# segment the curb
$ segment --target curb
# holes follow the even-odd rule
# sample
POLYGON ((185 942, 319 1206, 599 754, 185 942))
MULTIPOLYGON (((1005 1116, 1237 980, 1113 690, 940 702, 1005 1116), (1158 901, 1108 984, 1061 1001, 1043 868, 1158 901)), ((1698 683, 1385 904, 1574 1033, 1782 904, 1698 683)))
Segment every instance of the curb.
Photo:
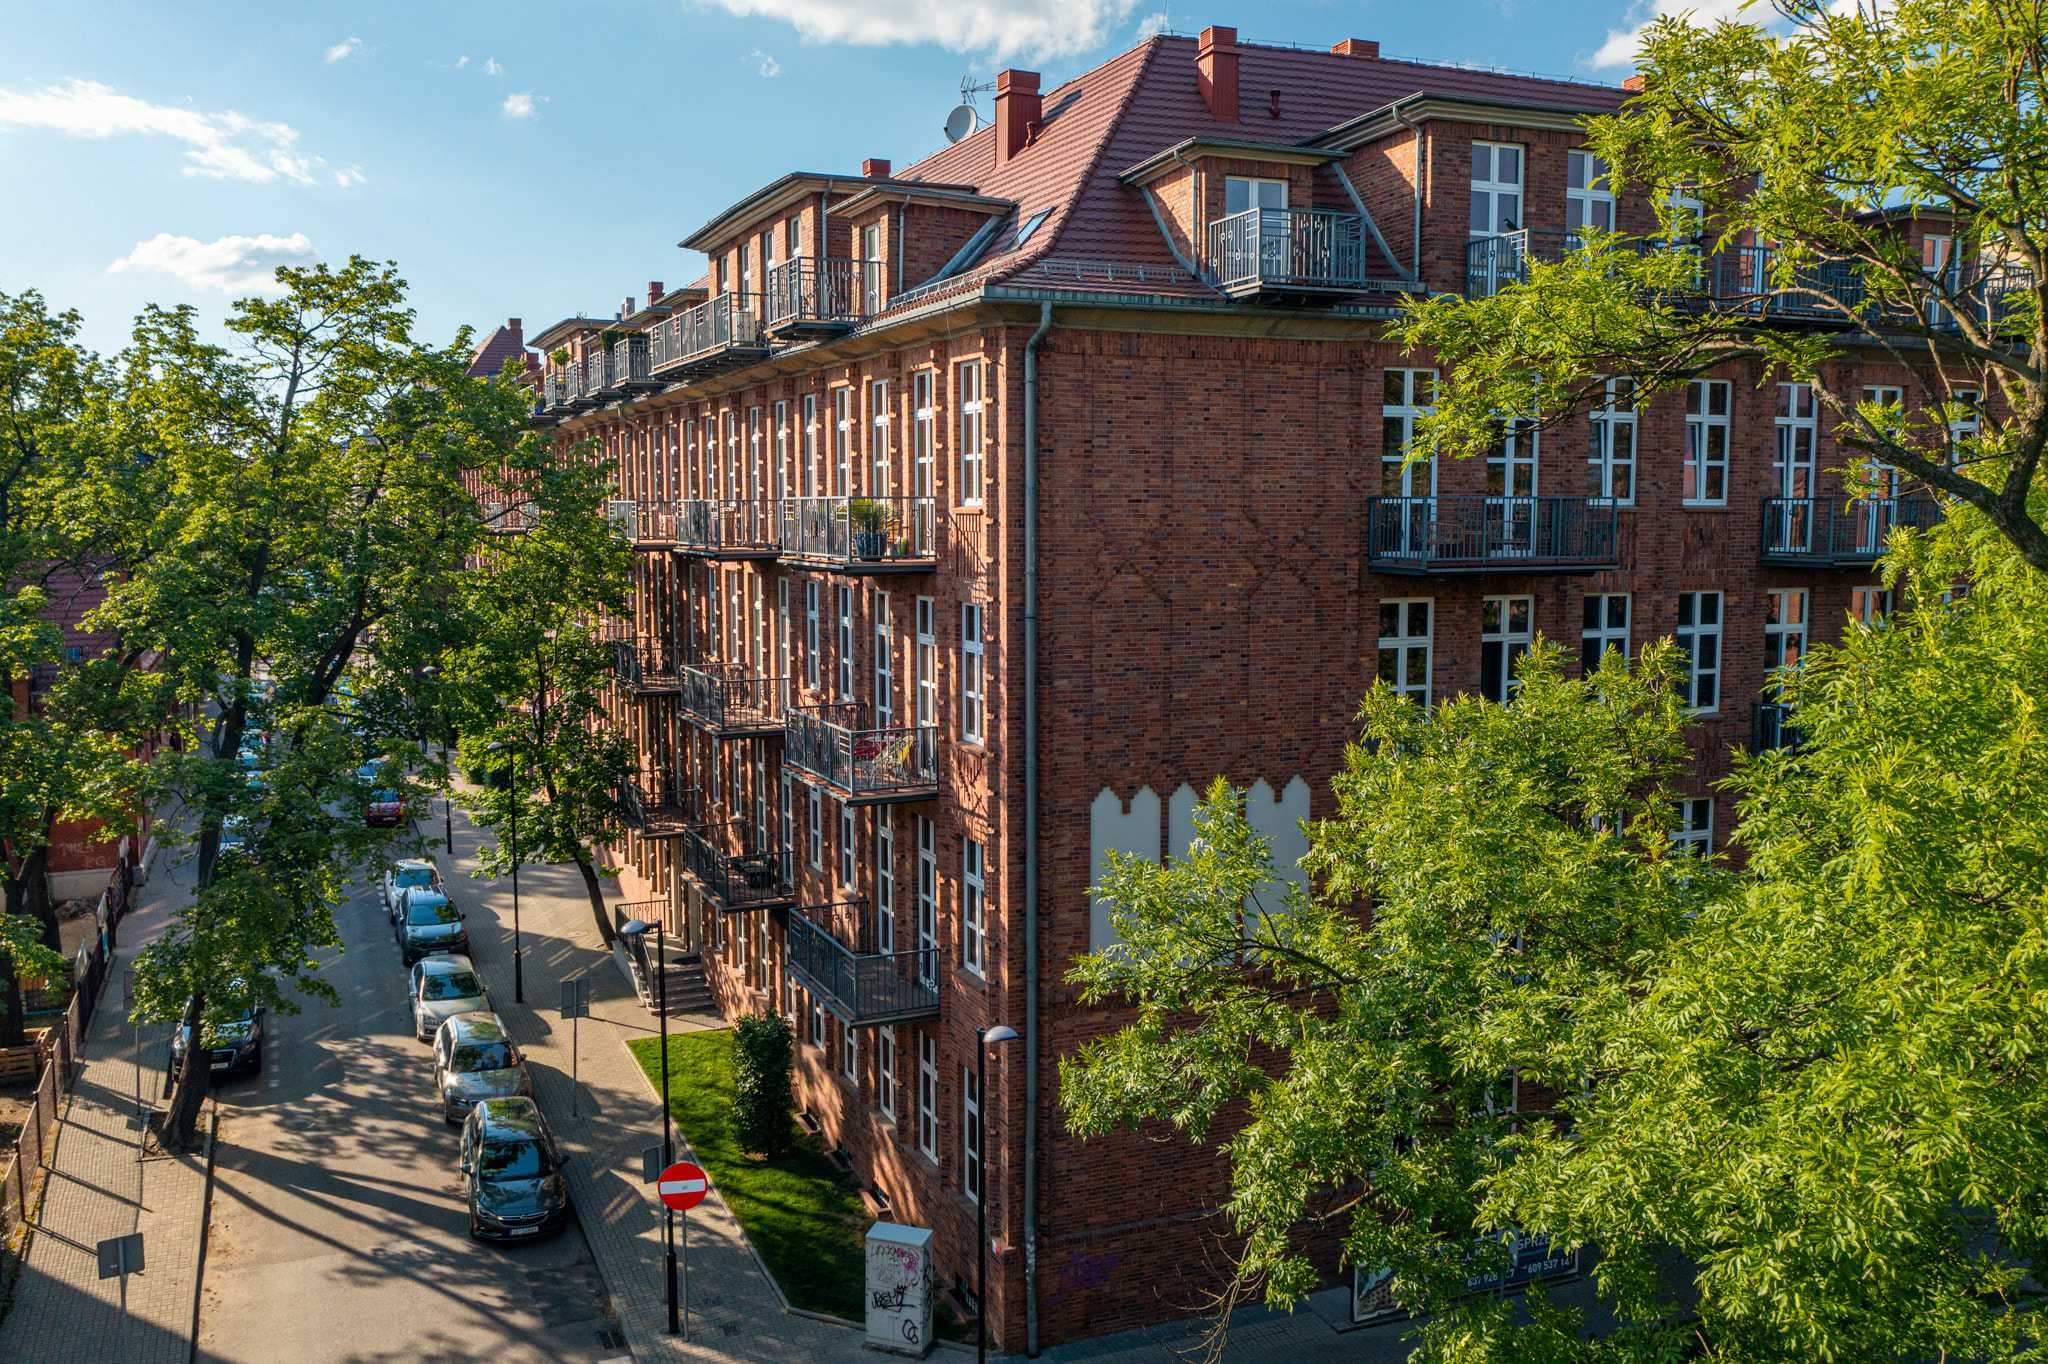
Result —
POLYGON ((197 1357, 204 1275, 209 1241, 211 1202, 215 1181, 215 1159, 217 1151, 219 1118, 217 1102, 208 1096, 209 1116, 206 1148, 205 1179, 202 1201, 197 1260, 195 1267, 192 1312, 187 1361, 196 1361, 197 1357))

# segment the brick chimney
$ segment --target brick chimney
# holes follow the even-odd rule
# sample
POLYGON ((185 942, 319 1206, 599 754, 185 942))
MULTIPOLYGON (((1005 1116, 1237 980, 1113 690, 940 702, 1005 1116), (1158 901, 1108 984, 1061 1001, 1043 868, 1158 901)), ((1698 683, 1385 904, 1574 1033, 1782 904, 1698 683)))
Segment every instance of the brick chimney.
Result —
POLYGON ((1238 122, 1239 54, 1236 29, 1232 27, 1212 26, 1203 30, 1200 36, 1197 60, 1199 91, 1212 116, 1223 121, 1238 122))
POLYGON ((647 306, 653 307, 666 292, 662 281, 648 281, 647 288, 647 306))
POLYGON ((1622 80, 1622 88, 1626 91, 1637 94, 1646 88, 1646 78, 1640 74, 1634 74, 1622 80))
POLYGON ((1374 58, 1379 56, 1380 47, 1378 41, 1353 38, 1347 38, 1332 45, 1331 52, 1338 55, 1374 58))
POLYGON ((861 174, 864 178, 877 179, 888 179, 891 173, 891 161, 883 158, 867 158, 861 162, 861 174))
POLYGON ((996 147, 998 164, 1004 163, 1017 155, 1033 137, 1041 117, 1040 73, 1007 68, 998 74, 996 81, 996 147))
POLYGON ((508 319, 506 326, 509 331, 518 336, 522 334, 522 319, 516 317, 508 319))

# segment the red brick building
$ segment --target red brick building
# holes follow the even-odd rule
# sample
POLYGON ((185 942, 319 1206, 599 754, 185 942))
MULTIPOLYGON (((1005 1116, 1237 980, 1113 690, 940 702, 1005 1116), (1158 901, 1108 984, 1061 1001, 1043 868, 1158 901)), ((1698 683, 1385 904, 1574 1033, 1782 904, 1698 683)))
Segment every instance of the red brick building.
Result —
MULTIPOLYGON (((620 628, 619 716, 645 757, 620 855, 635 895, 701 951, 721 1007, 788 1011, 801 1041, 800 1103, 894 1218, 936 1228, 940 1284, 972 1288, 976 1197, 989 1200, 991 1327, 1012 1348, 1122 1328, 1193 1310, 1216 1279, 1225 1170, 1214 1153, 1138 1136, 1078 1144, 1063 1134, 1056 1062, 1120 1018, 1076 1004, 1066 966, 1109 931, 1087 892, 1109 849, 1173 857, 1190 837, 1194 793, 1218 773, 1251 790, 1252 813, 1290 867, 1303 817, 1323 815, 1361 692, 1383 675, 1423 698, 1506 690, 1512 660, 1537 633, 1593 650, 1681 635, 1702 720, 1690 836, 1718 847, 1732 814, 1711 788, 1734 748, 1774 736, 1765 669, 1881 607, 1871 566, 1892 521, 1923 514, 1912 498, 1844 506, 1838 452, 1807 391, 1735 371, 1638 406, 1620 379, 1606 408, 1551 431, 1515 431, 1492 460, 1404 465, 1405 432, 1431 396, 1429 364, 1383 338, 1404 293, 1490 291, 1585 224, 1646 227, 1644 205, 1614 200, 1582 145, 1582 118, 1617 107, 1622 90, 1383 59, 1370 41, 1315 52, 1247 44, 1224 29, 1154 39, 1051 91, 1028 71, 998 76, 993 123, 908 167, 783 174, 685 238, 711 269, 686 290, 651 285, 609 318, 571 318, 541 333, 537 416, 567 447, 593 441, 619 473, 615 514, 638 548, 634 617, 620 628), (989 1056, 988 1093, 975 1092, 975 1030, 1000 1023, 1026 1035, 989 1056)), ((1756 247, 1713 270, 1756 270, 1756 247)))

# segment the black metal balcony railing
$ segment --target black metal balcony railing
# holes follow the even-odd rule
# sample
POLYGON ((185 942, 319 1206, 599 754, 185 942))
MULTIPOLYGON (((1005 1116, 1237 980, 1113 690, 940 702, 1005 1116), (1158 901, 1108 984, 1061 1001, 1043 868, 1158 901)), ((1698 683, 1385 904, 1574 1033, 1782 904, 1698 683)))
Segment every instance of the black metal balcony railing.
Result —
POLYGON ((692 371, 725 362, 742 362, 767 353, 767 343, 762 334, 759 316, 762 301, 760 295, 728 292, 666 319, 652 330, 649 339, 650 376, 670 370, 692 371))
POLYGON ((689 499, 678 504, 676 545, 681 549, 710 557, 769 558, 780 552, 777 517, 772 503, 756 499, 689 499))
POLYGON ((670 500, 642 500, 637 502, 632 537, 637 547, 655 549, 673 546, 676 542, 678 514, 678 504, 670 500))
POLYGON ((1800 736, 1791 722, 1792 706, 1783 702, 1760 702, 1755 705, 1753 719, 1752 750, 1762 752, 1799 747, 1800 736))
POLYGON ((837 1017, 854 1026, 879 1025, 936 1017, 939 1011, 935 947, 887 953, 859 952, 838 940, 823 926, 800 914, 790 914, 785 932, 785 961, 790 975, 837 1017))
POLYGON ((880 263, 844 258, 799 258, 770 270, 764 283, 763 325, 768 329, 839 328, 853 325, 866 315, 866 299, 876 292, 874 273, 881 268, 880 263))
POLYGON ((584 398, 591 399, 612 396, 616 387, 611 355, 601 347, 587 352, 584 357, 584 398))
POLYGON ((788 708, 784 716, 784 765, 829 787, 844 803, 855 804, 925 799, 937 795, 939 776, 938 730, 935 726, 875 726, 861 704, 846 702, 788 708))
POLYGON ((633 499, 613 498, 605 502, 605 516, 618 533, 629 540, 635 538, 638 528, 638 505, 633 499))
POLYGON ((612 344, 607 360, 611 385, 618 387, 652 385, 648 338, 642 335, 618 339, 612 344))
POLYGON ((729 664, 709 664, 683 667, 680 678, 680 704, 683 710, 714 732, 733 737, 783 733, 783 678, 762 677, 729 664))
POLYGON ((1559 571, 1585 572, 1618 566, 1618 510, 1611 500, 1582 497, 1509 497, 1478 495, 1454 495, 1430 497, 1381 497, 1368 500, 1367 555, 1370 568, 1383 572, 1559 571))
POLYGON ((621 685, 637 694, 676 693, 679 685, 678 667, 675 655, 663 640, 651 636, 617 638, 613 642, 615 653, 614 671, 621 685))
POLYGON ((684 835, 701 818, 697 792, 671 774, 658 773, 627 780, 615 792, 622 823, 645 838, 670 838, 684 835))
POLYGON ((794 901, 794 852, 787 846, 756 847, 737 823, 717 826, 698 826, 684 833, 681 850, 683 866, 720 910, 730 912, 784 906, 794 901), (727 851, 732 842, 738 842, 741 851, 727 851))
POLYGON ((1943 519, 1939 502, 1927 497, 1858 500, 1843 506, 1828 499, 1806 498, 1766 498, 1762 506, 1761 561, 1800 566, 1854 566, 1874 564, 1884 554, 1892 530, 1903 526, 1925 530, 1943 519))
POLYGON ((1360 215, 1322 210, 1250 209, 1226 217, 1210 225, 1208 267, 1217 285, 1228 292, 1258 291, 1262 289, 1352 291, 1365 288, 1365 230, 1360 215))
POLYGON ((938 505, 935 497, 802 497, 782 499, 779 545, 783 556, 821 563, 849 572, 931 569, 936 565, 938 505))

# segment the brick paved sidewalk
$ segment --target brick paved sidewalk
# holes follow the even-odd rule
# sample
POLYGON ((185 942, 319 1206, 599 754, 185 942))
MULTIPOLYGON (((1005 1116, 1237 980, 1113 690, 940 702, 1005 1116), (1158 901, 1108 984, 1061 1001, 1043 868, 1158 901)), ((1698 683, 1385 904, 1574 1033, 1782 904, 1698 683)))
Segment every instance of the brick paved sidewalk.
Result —
MULTIPOLYGON (((122 980, 136 950, 164 929, 172 905, 191 893, 191 868, 173 866, 165 856, 121 925, 119 950, 82 1050, 83 1064, 59 1127, 53 1166, 11 1309, 0 1327, 0 1360, 58 1364, 64 1361, 122 1360, 126 1364, 184 1364, 190 1351, 207 1175, 205 1156, 153 1156, 138 1164, 135 1102, 138 1056, 135 1032, 121 1004, 122 980), (126 1279, 99 1280, 95 1246, 100 1239, 139 1231, 144 1235, 146 1270, 126 1279)), ((167 1028, 147 1025, 139 1031, 144 1101, 160 1083, 167 1028)))

